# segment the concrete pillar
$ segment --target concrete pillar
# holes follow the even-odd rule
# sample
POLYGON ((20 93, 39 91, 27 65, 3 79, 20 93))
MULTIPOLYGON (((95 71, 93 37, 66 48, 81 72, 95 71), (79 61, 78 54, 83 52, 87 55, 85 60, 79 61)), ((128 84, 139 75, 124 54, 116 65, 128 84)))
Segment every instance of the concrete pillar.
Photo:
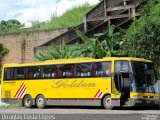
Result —
POLYGON ((107 9, 106 0, 104 0, 104 18, 108 17, 107 16, 107 9))
POLYGON ((87 19, 85 15, 84 20, 84 31, 87 32, 88 30, 87 19))
POLYGON ((123 0, 124 6, 126 6, 127 5, 127 1, 125 0, 123 0))

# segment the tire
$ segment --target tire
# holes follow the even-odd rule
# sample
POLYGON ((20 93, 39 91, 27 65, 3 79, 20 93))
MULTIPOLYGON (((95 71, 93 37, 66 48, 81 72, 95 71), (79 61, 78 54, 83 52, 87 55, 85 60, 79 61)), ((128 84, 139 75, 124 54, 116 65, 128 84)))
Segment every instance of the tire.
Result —
POLYGON ((38 95, 38 97, 36 99, 36 104, 37 108, 41 109, 45 108, 46 104, 46 101, 43 95, 38 95))
POLYGON ((23 99, 23 106, 26 108, 32 108, 33 104, 33 100, 31 96, 30 95, 26 95, 23 99))
POLYGON ((106 95, 103 99, 102 101, 102 105, 105 109, 110 110, 112 110, 114 108, 111 104, 111 96, 110 95, 106 95))

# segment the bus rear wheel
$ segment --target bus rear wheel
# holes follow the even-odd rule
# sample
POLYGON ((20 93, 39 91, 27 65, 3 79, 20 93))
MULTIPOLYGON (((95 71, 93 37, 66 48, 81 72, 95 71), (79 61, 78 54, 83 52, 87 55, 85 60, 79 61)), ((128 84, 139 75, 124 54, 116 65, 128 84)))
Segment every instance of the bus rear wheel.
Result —
POLYGON ((36 104, 37 108, 41 109, 45 108, 46 104, 46 101, 43 95, 38 95, 38 97, 36 99, 36 104))
POLYGON ((106 95, 103 99, 102 101, 102 105, 105 109, 110 110, 112 110, 114 108, 111 104, 111 96, 110 95, 106 95))
POLYGON ((30 95, 26 95, 23 99, 23 106, 26 108, 31 108, 33 104, 33 100, 31 96, 30 95))

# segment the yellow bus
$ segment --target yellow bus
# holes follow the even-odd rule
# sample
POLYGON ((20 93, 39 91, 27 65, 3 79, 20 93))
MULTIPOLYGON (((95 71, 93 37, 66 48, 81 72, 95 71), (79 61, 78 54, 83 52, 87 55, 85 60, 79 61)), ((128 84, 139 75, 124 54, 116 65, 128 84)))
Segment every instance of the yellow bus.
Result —
POLYGON ((138 58, 124 57, 107 57, 102 59, 84 58, 74 59, 52 60, 41 62, 30 63, 22 64, 4 64, 2 71, 2 101, 6 103, 18 104, 22 104, 25 108, 30 108, 34 105, 41 109, 48 105, 67 105, 71 106, 75 105, 80 106, 102 106, 106 109, 112 109, 117 106, 154 106, 152 105, 158 106, 160 102, 159 99, 159 94, 157 80, 152 61, 147 60, 138 58))

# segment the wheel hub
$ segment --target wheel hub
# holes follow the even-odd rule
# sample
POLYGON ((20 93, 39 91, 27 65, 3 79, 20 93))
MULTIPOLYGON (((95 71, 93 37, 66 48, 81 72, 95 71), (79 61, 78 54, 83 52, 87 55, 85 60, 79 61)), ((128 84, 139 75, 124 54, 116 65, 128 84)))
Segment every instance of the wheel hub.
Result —
POLYGON ((105 101, 105 102, 107 106, 111 106, 111 98, 107 98, 105 101))
POLYGON ((44 102, 43 98, 39 98, 38 101, 38 105, 41 106, 45 103, 44 102))
POLYGON ((25 102, 26 106, 30 106, 31 102, 32 101, 28 98, 28 100, 27 98, 25 102))

